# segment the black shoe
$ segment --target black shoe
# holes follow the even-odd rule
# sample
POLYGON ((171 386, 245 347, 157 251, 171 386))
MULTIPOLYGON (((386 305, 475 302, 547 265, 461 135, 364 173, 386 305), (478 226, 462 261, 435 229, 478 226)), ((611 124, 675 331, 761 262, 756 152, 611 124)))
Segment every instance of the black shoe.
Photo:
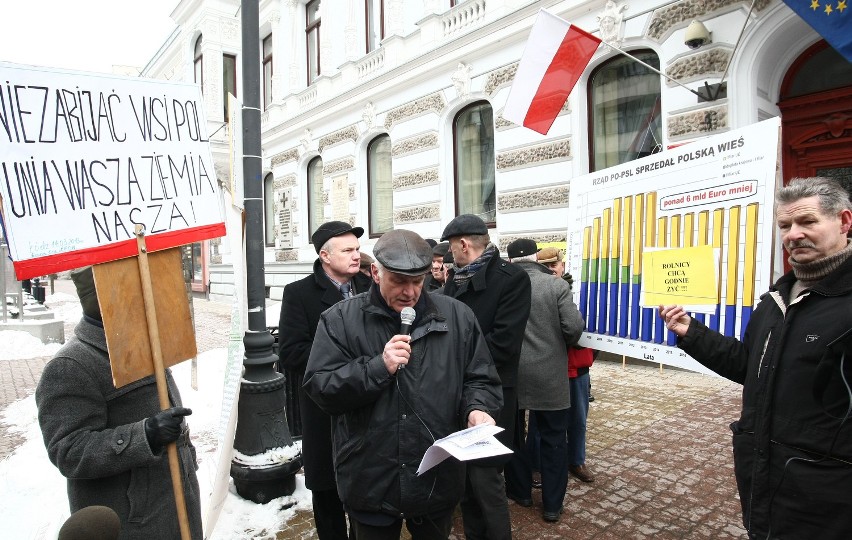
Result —
POLYGON ((589 399, 588 400, 590 403, 595 401, 595 397, 593 395, 589 395, 589 399))
POLYGON ((527 508, 531 507, 533 503, 531 498, 525 498, 517 497, 511 494, 507 494, 507 497, 513 501, 520 506, 527 508))
POLYGON ((533 489, 541 489, 542 485, 541 481, 533 480, 531 485, 533 489))
POLYGON ((548 522, 557 522, 560 520, 560 516, 563 512, 564 508, 560 508, 557 512, 552 512, 544 511, 542 515, 544 520, 548 522))

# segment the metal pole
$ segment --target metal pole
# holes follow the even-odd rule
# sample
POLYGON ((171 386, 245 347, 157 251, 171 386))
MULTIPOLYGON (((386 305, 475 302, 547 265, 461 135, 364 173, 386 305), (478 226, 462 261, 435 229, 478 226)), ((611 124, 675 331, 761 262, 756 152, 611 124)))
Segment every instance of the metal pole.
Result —
MULTIPOLYGON (((274 339, 266 327, 265 298, 263 195, 261 144, 259 14, 259 0, 241 0, 242 50, 243 154, 248 326, 244 338, 245 352, 243 377, 238 405, 238 422, 233 447, 241 454, 253 456, 281 447, 293 444, 287 425, 284 407, 285 397, 285 377, 273 368, 278 358, 273 352, 274 339)), ((295 474, 301 467, 301 456, 267 467, 256 467, 234 460, 231 467, 231 476, 240 495, 255 502, 264 503, 279 496, 292 494, 295 489, 295 474)))

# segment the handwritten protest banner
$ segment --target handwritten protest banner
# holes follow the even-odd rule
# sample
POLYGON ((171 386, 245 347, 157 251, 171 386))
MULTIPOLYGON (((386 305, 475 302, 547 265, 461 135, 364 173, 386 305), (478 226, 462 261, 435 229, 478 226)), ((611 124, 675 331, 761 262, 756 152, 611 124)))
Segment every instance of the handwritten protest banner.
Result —
POLYGON ((646 280, 641 292, 640 305, 653 308, 661 305, 680 304, 690 311, 714 313, 716 305, 719 301, 719 291, 717 277, 719 250, 707 245, 672 249, 645 248, 642 263, 642 274, 646 280))
POLYGON ((225 235, 220 193, 210 150, 200 88, 194 84, 69 71, 0 63, 0 193, 5 230, 17 277, 22 279, 137 255, 135 225, 143 225, 149 252, 225 235))

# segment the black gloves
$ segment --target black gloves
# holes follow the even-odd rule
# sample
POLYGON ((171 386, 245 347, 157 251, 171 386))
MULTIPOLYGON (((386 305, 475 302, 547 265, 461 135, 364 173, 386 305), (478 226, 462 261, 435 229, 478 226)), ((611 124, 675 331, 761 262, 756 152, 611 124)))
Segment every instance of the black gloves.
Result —
POLYGON ((192 414, 191 409, 180 407, 175 407, 162 411, 153 416, 146 419, 144 425, 146 437, 152 449, 157 452, 164 446, 177 440, 181 433, 181 424, 184 416, 192 414))
POLYGON ((569 285, 569 286, 573 287, 573 278, 571 274, 567 273, 562 276, 562 279, 566 281, 569 285))

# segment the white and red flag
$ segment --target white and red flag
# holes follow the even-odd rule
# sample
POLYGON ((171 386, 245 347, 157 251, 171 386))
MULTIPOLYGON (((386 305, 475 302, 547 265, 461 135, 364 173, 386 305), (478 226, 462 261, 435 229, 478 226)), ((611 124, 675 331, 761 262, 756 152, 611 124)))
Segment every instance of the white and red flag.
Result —
POLYGON ((544 10, 540 10, 520 61, 502 116, 506 119, 546 135, 565 102, 600 44, 601 40, 576 26, 544 10))

